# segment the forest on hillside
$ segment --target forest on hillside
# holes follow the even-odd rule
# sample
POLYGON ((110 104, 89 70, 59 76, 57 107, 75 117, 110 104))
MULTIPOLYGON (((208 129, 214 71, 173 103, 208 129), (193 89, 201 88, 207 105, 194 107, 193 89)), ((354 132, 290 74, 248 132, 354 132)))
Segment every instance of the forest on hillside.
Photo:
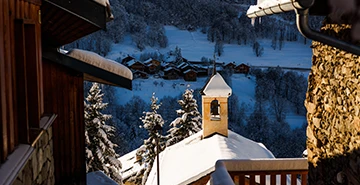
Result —
MULTIPOLYGON (((296 72, 290 71, 286 72, 279 68, 270 68, 266 70, 252 70, 251 77, 256 77, 256 85, 255 94, 256 102, 253 107, 244 103, 240 103, 235 91, 230 97, 229 102, 229 129, 250 139, 262 143, 273 152, 276 157, 300 157, 306 146, 306 123, 300 128, 291 129, 289 125, 286 121, 286 113, 291 112, 305 116, 306 112, 303 103, 307 85, 307 81, 305 77, 296 72), (253 111, 250 114, 249 110, 253 111)), ((116 104, 117 95, 113 86, 102 85, 102 91, 104 94, 104 100, 108 105, 104 112, 113 116, 107 123, 115 127, 117 131, 112 139, 119 147, 115 150, 118 154, 123 155, 141 146, 147 137, 147 131, 141 127, 142 123, 140 118, 150 109, 150 101, 144 101, 141 97, 135 96, 128 102, 123 105, 116 104)), ((167 135, 170 128, 170 123, 174 121, 178 116, 175 110, 182 109, 178 102, 181 98, 184 92, 179 92, 179 96, 173 97, 167 96, 159 100, 160 106, 156 113, 161 115, 165 122, 162 131, 162 135, 167 135)), ((193 94, 199 108, 199 112, 201 112, 201 96, 197 88, 193 94)), ((223 73, 222 75, 231 87, 231 73, 223 73)), ((91 86, 91 83, 86 83, 85 88, 86 93, 91 86)))
MULTIPOLYGON (((256 20, 254 25, 251 25, 251 21, 246 15, 247 8, 256 2, 249 0, 199 0, 195 1, 191 0, 110 0, 113 15, 114 19, 107 24, 107 30, 94 33, 90 35, 65 46, 66 49, 77 48, 93 51, 103 56, 105 56, 110 50, 112 43, 121 43, 126 35, 130 35, 134 43, 138 49, 143 50, 146 46, 163 48, 167 47, 168 41, 165 32, 164 25, 173 25, 180 29, 192 31, 199 30, 206 35, 209 41, 214 42, 218 45, 233 43, 241 45, 252 45, 258 39, 271 39, 275 41, 296 41, 302 39, 306 41, 299 33, 296 28, 295 19, 295 14, 291 12, 270 16, 263 17, 256 20)), ((322 18, 311 17, 310 21, 310 25, 317 25, 322 18)))

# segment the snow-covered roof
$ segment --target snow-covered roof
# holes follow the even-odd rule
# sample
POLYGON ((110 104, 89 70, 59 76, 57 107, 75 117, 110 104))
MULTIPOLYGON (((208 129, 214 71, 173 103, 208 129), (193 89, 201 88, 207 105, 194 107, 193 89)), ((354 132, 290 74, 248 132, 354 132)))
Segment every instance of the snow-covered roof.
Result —
POLYGON ((121 161, 122 167, 122 177, 123 179, 127 179, 135 174, 143 168, 144 168, 144 165, 140 165, 137 161, 136 163, 136 153, 138 149, 136 149, 124 155, 117 159, 121 161))
POLYGON ((196 72, 196 71, 192 69, 187 69, 189 70, 184 71, 184 75, 185 74, 189 72, 192 71, 196 72))
POLYGON ((114 61, 109 59, 107 59, 93 52, 77 49, 72 49, 66 54, 69 56, 89 64, 105 70, 112 73, 126 78, 130 80, 134 79, 133 78, 132 73, 127 67, 114 61))
MULTIPOLYGON (((174 145, 167 147, 164 151, 160 153, 160 184, 189 184, 214 171, 216 161, 222 159, 243 159, 266 158, 274 158, 274 155, 262 144, 255 142, 229 130, 229 135, 226 137, 216 134, 206 139, 201 139, 202 131, 195 134, 174 145)), ((157 166, 154 165, 149 175, 146 185, 153 185, 157 184, 157 166)))
POLYGON ((203 94, 207 96, 220 97, 227 97, 231 95, 232 94, 232 90, 227 84, 220 74, 218 73, 216 73, 216 74, 212 76, 202 91, 203 94))
POLYGON ((118 185, 118 183, 117 183, 106 175, 101 171, 94 171, 96 172, 91 172, 86 174, 87 185, 118 185))
POLYGON ((148 63, 150 64, 147 64, 148 67, 153 66, 158 66, 152 63, 148 63))
POLYGON ((179 70, 175 68, 170 66, 171 67, 166 67, 168 68, 164 69, 165 73, 167 71, 169 71, 173 69, 177 71, 179 71, 179 70))
POLYGON ((181 69, 188 66, 188 64, 184 62, 180 63, 177 67, 177 68, 181 68, 181 69))
POLYGON ((277 13, 294 10, 295 6, 296 7, 301 9, 302 7, 296 2, 299 0, 258 0, 257 3, 257 5, 251 5, 247 11, 247 15, 249 18, 253 18, 267 15, 271 15, 275 13, 277 13))
POLYGON ((131 66, 135 64, 135 63, 139 63, 144 65, 144 64, 140 62, 135 60, 136 59, 134 59, 130 60, 127 64, 129 66, 131 66))
POLYGON ((143 62, 146 64, 152 61, 154 59, 150 58, 145 61, 143 62))

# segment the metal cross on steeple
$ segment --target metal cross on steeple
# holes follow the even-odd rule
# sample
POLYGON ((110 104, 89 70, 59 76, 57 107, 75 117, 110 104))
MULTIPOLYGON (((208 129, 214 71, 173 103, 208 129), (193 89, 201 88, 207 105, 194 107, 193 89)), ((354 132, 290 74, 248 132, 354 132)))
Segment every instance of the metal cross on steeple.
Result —
POLYGON ((216 74, 216 56, 214 52, 213 58, 214 56, 213 65, 213 71, 212 76, 216 74))

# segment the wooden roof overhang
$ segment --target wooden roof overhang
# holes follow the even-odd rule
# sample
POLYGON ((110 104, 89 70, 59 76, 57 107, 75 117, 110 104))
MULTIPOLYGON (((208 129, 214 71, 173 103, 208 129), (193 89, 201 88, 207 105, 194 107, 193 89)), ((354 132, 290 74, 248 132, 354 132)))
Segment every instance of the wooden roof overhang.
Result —
MULTIPOLYGON (((304 36, 310 39, 321 42, 330 46, 358 55, 360 55, 360 46, 333 37, 312 29, 309 25, 308 19, 309 15, 328 15, 331 13, 330 0, 292 0, 270 1, 264 0, 257 3, 260 4, 250 6, 247 12, 247 16, 250 18, 254 18, 284 12, 290 11, 294 10, 296 14, 296 21, 297 27, 300 33, 304 36)), ((355 14, 358 12, 346 12, 351 14, 355 14)))
POLYGON ((72 42, 78 39, 101 29, 106 29, 106 7, 94 1, 90 0, 43 0, 41 8, 42 36, 42 41, 44 46, 52 47, 55 48, 72 42))
POLYGON ((111 72, 104 68, 98 66, 92 65, 83 61, 77 59, 55 51, 43 51, 43 58, 47 59, 51 61, 80 72, 84 74, 84 80, 85 80, 102 83, 110 85, 112 85, 124 88, 131 90, 132 88, 132 76, 131 79, 130 79, 120 75, 111 72))
POLYGON ((260 9, 256 11, 249 11, 247 12, 247 16, 251 18, 258 17, 275 14, 290 11, 297 9, 304 9, 309 8, 309 15, 325 16, 329 14, 330 12, 330 8, 328 4, 328 0, 284 0, 277 4, 268 5, 264 7, 260 6, 259 5, 260 9))

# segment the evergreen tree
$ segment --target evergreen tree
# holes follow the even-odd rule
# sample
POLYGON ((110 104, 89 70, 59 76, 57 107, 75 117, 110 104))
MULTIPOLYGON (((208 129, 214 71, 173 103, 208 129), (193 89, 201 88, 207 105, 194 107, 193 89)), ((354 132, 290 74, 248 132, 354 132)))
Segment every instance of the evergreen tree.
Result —
POLYGON ((180 116, 174 120, 170 125, 172 128, 169 129, 169 134, 167 142, 167 146, 173 145, 174 144, 196 133, 201 130, 201 115, 198 110, 197 102, 196 101, 193 97, 193 90, 187 88, 182 96, 182 100, 177 101, 181 107, 181 109, 177 110, 177 114, 180 116))
MULTIPOLYGON (((156 144, 159 140, 163 140, 165 138, 159 134, 158 130, 162 128, 164 121, 161 115, 156 112, 160 108, 160 104, 157 104, 158 98, 156 98, 154 92, 151 99, 151 112, 146 112, 144 116, 140 118, 143 123, 142 128, 145 128, 148 133, 148 138, 144 140, 144 143, 142 147, 141 157, 142 161, 141 162, 145 167, 136 174, 131 180, 136 184, 140 184, 144 185, 152 168, 155 158, 157 154, 157 148, 156 144)), ((159 147, 159 153, 164 149, 163 145, 159 147)))
POLYGON ((263 55, 264 49, 257 41, 253 44, 253 52, 255 53, 256 57, 261 57, 263 55))
POLYGON ((275 51, 277 47, 277 35, 278 34, 274 33, 274 36, 272 40, 271 46, 275 51))
POLYGON ((175 61, 176 64, 180 64, 183 60, 182 53, 181 52, 181 48, 180 48, 177 46, 176 46, 174 51, 175 61))
POLYGON ((215 53, 219 56, 221 56, 222 55, 224 51, 223 49, 224 45, 223 47, 223 42, 221 40, 217 40, 219 41, 216 41, 214 48, 215 46, 214 50, 214 54, 215 53))
POLYGON ((257 102, 256 102, 254 110, 254 112, 248 117, 246 126, 245 127, 245 136, 252 140, 263 143, 266 146, 270 145, 269 144, 269 140, 272 136, 271 130, 270 127, 270 123, 261 103, 257 102))
POLYGON ((119 160, 117 160, 118 155, 116 154, 114 149, 117 145, 112 143, 107 136, 112 136, 115 130, 114 127, 105 124, 105 122, 111 118, 111 115, 106 115, 101 112, 107 107, 107 103, 103 103, 103 98, 104 94, 102 94, 98 84, 93 82, 93 85, 89 91, 88 95, 86 99, 87 102, 84 102, 85 110, 85 131, 86 153, 86 166, 87 172, 97 171, 100 170, 117 182, 117 183, 122 184, 122 179, 120 173, 121 168, 121 164, 119 160))

